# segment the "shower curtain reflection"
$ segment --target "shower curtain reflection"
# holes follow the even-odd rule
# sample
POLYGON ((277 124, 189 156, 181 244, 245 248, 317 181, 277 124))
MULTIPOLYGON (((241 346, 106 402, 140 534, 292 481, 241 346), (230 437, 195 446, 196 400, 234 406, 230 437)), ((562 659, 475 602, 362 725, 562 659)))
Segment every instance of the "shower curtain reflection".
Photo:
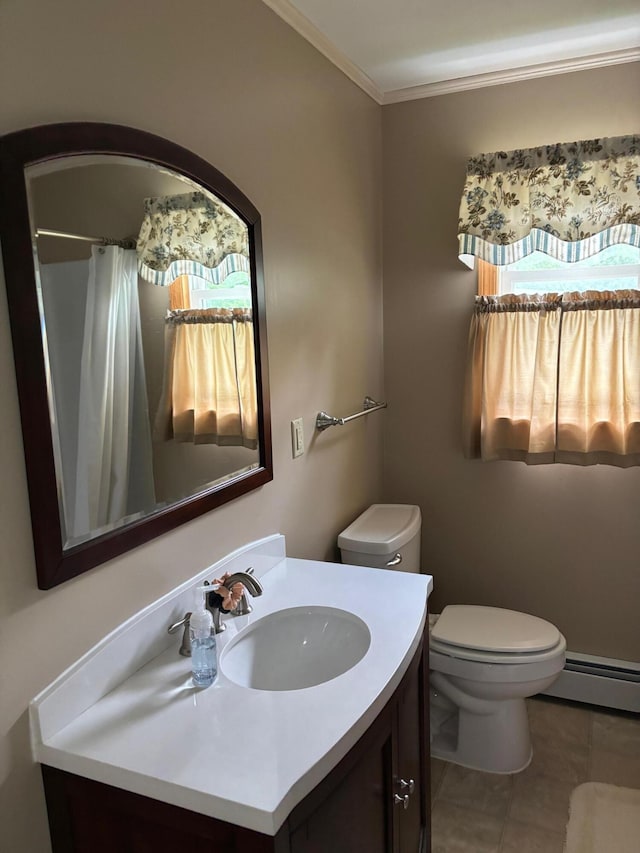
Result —
POLYGON ((40 266, 51 379, 51 393, 58 438, 58 461, 62 477, 61 512, 68 545, 105 530, 127 517, 152 510, 155 504, 150 431, 141 336, 136 252, 114 247, 93 247, 91 260, 40 266))
POLYGON ((85 535, 138 512, 151 510, 155 506, 149 420, 141 339, 138 294, 137 258, 135 251, 112 247, 103 248, 93 247, 90 265, 80 384, 79 433, 75 509, 71 531, 74 537, 85 535))

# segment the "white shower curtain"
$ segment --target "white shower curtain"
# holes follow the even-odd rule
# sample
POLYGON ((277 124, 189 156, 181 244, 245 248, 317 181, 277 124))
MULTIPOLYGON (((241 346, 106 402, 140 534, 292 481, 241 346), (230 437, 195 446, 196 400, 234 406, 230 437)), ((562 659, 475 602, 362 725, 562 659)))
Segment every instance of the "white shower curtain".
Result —
POLYGON ((73 538, 83 537, 120 520, 133 513, 151 509, 155 506, 150 433, 141 341, 136 251, 113 247, 93 247, 89 275, 80 382, 75 509, 72 519, 67 519, 68 534, 73 538))

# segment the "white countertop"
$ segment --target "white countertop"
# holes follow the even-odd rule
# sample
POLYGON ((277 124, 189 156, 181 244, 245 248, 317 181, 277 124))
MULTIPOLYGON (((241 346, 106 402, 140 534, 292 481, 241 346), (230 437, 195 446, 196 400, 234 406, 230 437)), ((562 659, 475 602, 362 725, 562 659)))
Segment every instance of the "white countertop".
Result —
POLYGON ((398 685, 419 644, 425 622, 432 579, 428 576, 284 557, 284 538, 271 536, 221 561, 120 627, 33 700, 30 710, 34 758, 39 762, 274 836, 291 811, 334 767, 372 723, 398 685), (252 564, 265 589, 262 597, 251 599, 255 611, 246 617, 226 618, 228 629, 217 637, 219 654, 236 633, 265 615, 284 608, 316 604, 351 611, 370 627, 371 645, 362 660, 347 672, 323 684, 301 690, 272 692, 243 688, 226 679, 221 670, 214 685, 203 690, 192 687, 189 658, 179 657, 180 631, 168 639, 161 630, 189 609, 190 587, 221 573, 252 564), (151 640, 143 634, 152 630, 163 635, 151 640), (269 558, 259 559, 257 552, 266 550, 269 558))

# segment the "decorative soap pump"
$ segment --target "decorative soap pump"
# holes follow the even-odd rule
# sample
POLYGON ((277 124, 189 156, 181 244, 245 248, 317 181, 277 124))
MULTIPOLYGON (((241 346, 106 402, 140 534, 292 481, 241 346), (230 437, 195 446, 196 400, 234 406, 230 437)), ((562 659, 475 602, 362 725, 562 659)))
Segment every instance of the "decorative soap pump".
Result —
POLYGON ((209 586, 197 587, 196 593, 198 597, 197 605, 190 618, 191 657, 192 665, 192 676, 194 685, 198 687, 208 687, 214 682, 217 676, 217 663, 215 634, 213 630, 213 618, 211 614, 206 608, 206 594, 212 591, 209 586))

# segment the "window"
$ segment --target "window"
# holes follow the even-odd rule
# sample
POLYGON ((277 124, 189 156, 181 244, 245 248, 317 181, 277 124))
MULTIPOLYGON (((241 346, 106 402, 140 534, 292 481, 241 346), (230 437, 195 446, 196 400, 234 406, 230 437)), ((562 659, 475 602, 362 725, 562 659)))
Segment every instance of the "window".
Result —
POLYGON ((497 293, 501 295, 509 293, 531 294, 553 292, 560 293, 591 290, 606 291, 640 289, 640 248, 623 244, 615 246, 611 246, 594 256, 574 263, 566 263, 541 252, 535 252, 512 264, 497 268, 497 293))
POLYGON ((478 268, 478 294, 471 324, 465 402, 465 452, 468 457, 582 464, 640 465, 640 135, 555 144, 475 156, 469 160, 460 208, 458 238, 460 259, 471 266, 475 258, 478 268))
POLYGON ((230 274, 225 278, 223 284, 215 285, 205 280, 189 276, 190 296, 190 308, 226 308, 231 309, 238 308, 251 309, 251 296, 250 277, 247 271, 239 271, 230 274))

